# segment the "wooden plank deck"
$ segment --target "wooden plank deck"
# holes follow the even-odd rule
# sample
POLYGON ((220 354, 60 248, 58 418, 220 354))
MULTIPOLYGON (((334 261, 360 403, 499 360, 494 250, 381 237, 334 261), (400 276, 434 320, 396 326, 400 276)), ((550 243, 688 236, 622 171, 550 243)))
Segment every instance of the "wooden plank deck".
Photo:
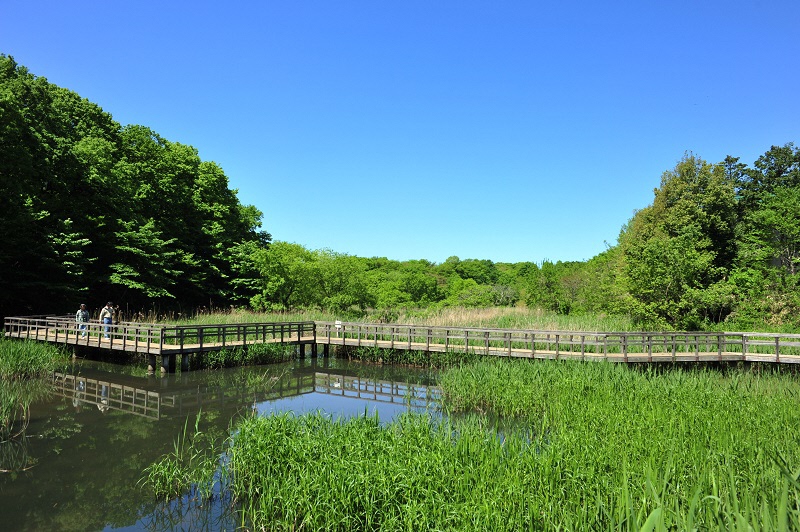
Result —
POLYGON ((480 355, 512 358, 602 360, 623 363, 729 362, 759 362, 783 364, 800 364, 800 334, 737 332, 612 332, 548 331, 335 322, 253 323, 172 326, 160 324, 124 323, 108 326, 95 322, 88 323, 86 330, 81 330, 71 317, 38 317, 6 317, 4 327, 6 337, 32 340, 147 355, 153 368, 157 357, 162 357, 162 367, 174 372, 175 357, 181 355, 183 367, 188 368, 187 357, 197 353, 267 343, 327 346, 343 346, 431 352, 472 352, 480 355))

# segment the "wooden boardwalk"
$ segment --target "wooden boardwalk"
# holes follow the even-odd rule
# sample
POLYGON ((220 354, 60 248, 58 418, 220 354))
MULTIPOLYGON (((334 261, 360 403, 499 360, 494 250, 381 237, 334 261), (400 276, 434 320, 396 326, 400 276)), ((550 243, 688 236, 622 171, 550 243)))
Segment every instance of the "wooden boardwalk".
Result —
POLYGON ((329 345, 438 352, 472 352, 480 355, 517 358, 598 360, 627 363, 724 362, 762 362, 800 364, 800 334, 737 332, 706 333, 700 332, 607 332, 541 331, 485 328, 443 327, 411 325, 349 323, 341 322, 316 322, 316 342, 329 345))
POLYGON ((179 358, 182 370, 189 370, 189 356, 198 353, 266 343, 295 344, 304 350, 306 346, 315 344, 315 322, 253 323, 221 324, 182 326, 133 322, 125 322, 109 325, 94 321, 84 324, 76 324, 72 316, 32 316, 28 317, 7 317, 4 321, 4 337, 23 339, 68 345, 78 348, 92 348, 145 355, 148 360, 148 369, 153 370, 160 365, 162 372, 174 372, 179 358))
POLYGON ((147 355, 150 370, 160 365, 162 371, 173 372, 179 356, 182 369, 188 369, 189 357, 196 353, 267 343, 295 344, 303 355, 309 345, 314 356, 321 344, 327 356, 330 346, 357 347, 434 352, 469 352, 481 355, 513 358, 598 360, 627 363, 728 362, 764 362, 780 364, 800 364, 800 334, 737 332, 603 332, 547 331, 505 329, 335 322, 249 323, 174 326, 161 324, 123 323, 108 326, 92 321, 82 330, 71 316, 63 317, 5 317, 4 334, 8 337, 147 355))

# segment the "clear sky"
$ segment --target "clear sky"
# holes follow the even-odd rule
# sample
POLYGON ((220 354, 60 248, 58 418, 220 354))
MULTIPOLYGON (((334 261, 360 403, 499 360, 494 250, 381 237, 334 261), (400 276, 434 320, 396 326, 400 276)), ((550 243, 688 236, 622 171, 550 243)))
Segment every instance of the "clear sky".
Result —
POLYGON ((0 5, 0 50, 35 73, 96 103, 122 124, 144 124, 168 140, 195 146, 203 160, 213 160, 223 168, 242 201, 264 211, 264 227, 277 239, 362 256, 443 261, 451 255, 502 262, 588 259, 615 243, 621 227, 635 211, 650 204, 661 175, 689 151, 713 163, 733 154, 749 165, 772 146, 800 141, 799 1, 795 0, 579 1, 303 1, 75 1, 1 0, 0 5))

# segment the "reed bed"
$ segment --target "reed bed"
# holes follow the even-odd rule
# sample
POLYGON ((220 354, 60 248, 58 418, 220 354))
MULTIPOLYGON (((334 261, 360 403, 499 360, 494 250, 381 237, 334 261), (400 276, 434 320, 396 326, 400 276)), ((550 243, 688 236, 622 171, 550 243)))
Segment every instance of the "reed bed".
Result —
POLYGON ((450 350, 446 352, 430 352, 396 349, 385 349, 374 347, 350 347, 342 346, 337 349, 336 356, 352 360, 374 364, 400 365, 425 368, 440 369, 478 361, 479 356, 473 352, 469 352, 450 350))
MULTIPOLYGON (((614 522, 608 515, 597 521, 602 509, 626 506, 642 526, 648 516, 667 528, 737 528, 747 523, 755 529, 771 529, 783 523, 800 523, 800 450, 797 445, 800 429, 800 384, 791 372, 733 369, 726 372, 704 369, 635 369, 613 364, 569 362, 512 363, 486 360, 476 365, 446 371, 440 380, 445 402, 454 411, 479 411, 505 418, 514 418, 534 429, 549 453, 555 453, 560 487, 565 493, 581 493, 580 506, 571 496, 562 502, 577 516, 592 517, 584 523, 607 528, 614 522)), ((567 523, 567 513, 551 523, 567 523)))
POLYGON ((67 355, 63 349, 49 344, 32 341, 24 341, 7 339, 0 337, 0 379, 7 380, 20 380, 34 378, 46 375, 50 372, 61 362, 67 359, 67 355))
POLYGON ((244 420, 237 428, 228 455, 231 493, 239 500, 242 526, 258 529, 369 530, 516 530, 539 529, 576 530, 665 530, 670 529, 797 530, 800 519, 800 450, 797 445, 800 422, 800 386, 792 376, 775 372, 635 369, 604 363, 487 361, 446 371, 441 381, 446 404, 454 412, 473 411, 467 417, 440 417, 412 413, 385 425, 373 416, 338 421, 319 413, 300 416, 285 414, 244 420), (499 432, 491 418, 517 420, 499 432))
POLYGON ((190 357, 190 369, 213 369, 231 367, 271 364, 291 361, 297 357, 297 345, 273 343, 256 344, 245 346, 239 346, 228 349, 209 351, 203 351, 190 357))
POLYGON ((51 345, 29 341, 10 340, 0 337, 0 444, 3 444, 0 471, 18 470, 21 468, 9 466, 7 458, 8 451, 13 448, 9 442, 24 435, 29 418, 30 404, 47 396, 49 388, 42 378, 54 370, 56 366, 67 358, 64 350, 51 345))
MULTIPOLYGON (((561 315, 548 311, 518 307, 465 308, 457 307, 450 307, 435 310, 405 310, 398 313, 392 321, 396 323, 411 325, 524 329, 528 330, 595 331, 636 331, 631 320, 625 317, 602 315, 561 315)), ((202 313, 192 316, 178 314, 161 316, 158 320, 177 325, 200 325, 273 322, 332 321, 340 320, 344 321, 370 323, 381 322, 380 315, 368 312, 360 317, 344 316, 322 311, 310 310, 276 313, 261 313, 244 310, 234 310, 229 312, 202 313)))
POLYGON ((178 314, 160 316, 158 321, 172 325, 200 325, 266 323, 281 322, 326 321, 333 321, 338 318, 333 314, 321 311, 307 310, 274 313, 256 312, 238 309, 227 312, 218 312, 202 313, 190 316, 178 314))
POLYGON ((401 313, 396 321, 401 324, 440 326, 519 329, 524 330, 592 331, 631 331, 636 330, 630 318, 603 314, 591 315, 561 315, 553 312, 535 308, 517 307, 500 307, 478 308, 449 307, 444 309, 415 311, 401 313))

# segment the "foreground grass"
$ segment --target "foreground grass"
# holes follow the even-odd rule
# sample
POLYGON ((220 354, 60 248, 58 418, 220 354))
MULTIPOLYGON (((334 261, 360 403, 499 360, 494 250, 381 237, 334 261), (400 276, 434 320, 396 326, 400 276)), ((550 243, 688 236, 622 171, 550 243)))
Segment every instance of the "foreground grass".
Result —
MULTIPOLYGON (((386 425, 373 416, 338 421, 321 414, 296 416, 291 413, 244 419, 233 429, 223 473, 230 495, 239 502, 241 525, 253 529, 368 530, 664 530, 669 529, 798 530, 800 521, 800 387, 794 375, 736 369, 723 372, 707 370, 644 370, 603 363, 502 361, 496 360, 467 365, 446 372, 441 382, 450 417, 410 413, 386 425)), ((196 477, 200 483, 209 481, 207 472, 196 477)))

